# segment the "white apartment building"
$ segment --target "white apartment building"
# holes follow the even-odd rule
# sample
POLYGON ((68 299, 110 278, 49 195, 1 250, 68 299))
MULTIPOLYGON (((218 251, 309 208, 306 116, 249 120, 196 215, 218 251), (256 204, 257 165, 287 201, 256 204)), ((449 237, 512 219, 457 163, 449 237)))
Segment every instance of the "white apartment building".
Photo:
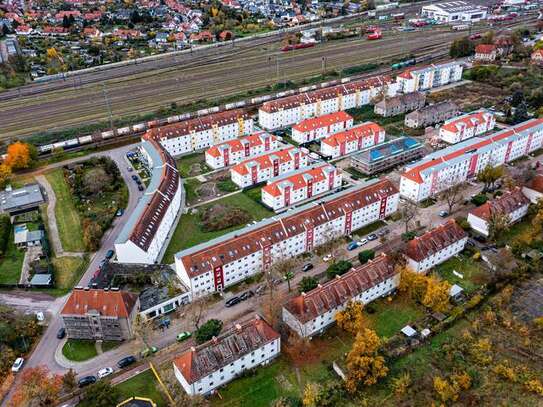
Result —
POLYGON ((258 316, 248 321, 238 323, 217 337, 198 346, 191 348, 173 360, 173 367, 175 376, 187 394, 192 396, 197 395, 208 395, 212 393, 218 388, 233 380, 245 371, 266 365, 279 355, 281 346, 280 335, 265 321, 258 316))
POLYGON ((151 129, 146 132, 142 137, 143 140, 155 139, 174 157, 187 153, 208 148, 213 145, 217 144, 253 133, 253 120, 248 113, 241 109, 235 109, 208 115, 187 120, 177 123, 151 129))
POLYGON ((440 64, 433 64, 425 67, 408 69, 397 76, 396 80, 398 84, 398 92, 405 93, 409 93, 418 91, 422 91, 446 85, 455 82, 460 81, 462 77, 463 66, 459 62, 451 61, 451 62, 440 64))
POLYGON ((248 158, 263 154, 277 149, 279 144, 277 137, 264 132, 260 132, 252 135, 231 140, 213 146, 206 151, 205 156, 206 164, 215 169, 223 168, 240 162, 248 158))
POLYGON ((275 130, 290 126, 303 120, 370 104, 373 99, 385 93, 391 97, 397 94, 397 84, 390 76, 377 76, 371 78, 347 83, 331 87, 310 91, 304 93, 266 102, 259 108, 258 119, 260 126, 268 130, 275 130))
POLYGON ((439 139, 451 144, 455 144, 470 138, 481 135, 494 129, 496 122, 494 115, 483 109, 477 111, 456 117, 446 121, 439 130, 439 139))
POLYGON ((507 216, 510 224, 517 222, 527 214, 530 201, 523 193, 520 187, 514 189, 506 192, 497 198, 471 210, 468 215, 467 219, 472 229, 484 236, 490 236, 489 226, 489 222, 492 217, 498 215, 507 216))
POLYGON ((307 167, 309 162, 308 155, 298 148, 294 147, 290 147, 284 149, 275 151, 243 161, 231 168, 230 172, 232 181, 242 188, 257 184, 286 173, 302 168, 307 167))
POLYGON ((375 122, 365 122, 342 132, 334 134, 322 140, 320 150, 323 155, 335 158, 349 154, 381 143, 385 141, 385 130, 375 122))
POLYGON ((445 189, 474 177, 487 166, 497 166, 510 162, 527 155, 543 146, 543 119, 532 119, 485 137, 475 137, 446 148, 442 150, 435 151, 413 165, 408 165, 400 180, 400 194, 405 198, 418 202, 435 195, 445 189))
POLYGON ((315 167, 298 171, 294 174, 287 175, 278 179, 270 180, 266 186, 262 188, 261 193, 262 202, 269 207, 276 211, 305 200, 319 196, 341 186, 342 182, 342 176, 340 171, 332 165, 328 164, 314 166, 315 167))
POLYGON ((416 237, 407 243, 404 253, 407 260, 407 264, 414 272, 423 273, 435 266, 442 263, 461 252, 463 250, 468 239, 468 236, 462 228, 452 219, 444 223, 418 237, 416 237))
POLYGON ((487 17, 487 9, 488 8, 472 4, 471 2, 459 0, 447 1, 422 6, 421 17, 432 19, 444 23, 469 23, 481 21, 487 17))
POLYGON ((365 264, 352 269, 346 273, 333 279, 321 285, 307 293, 303 293, 287 302, 282 310, 282 319, 292 330, 302 337, 310 337, 323 332, 326 328, 335 323, 336 313, 343 311, 350 300, 367 304, 376 299, 385 296, 398 287, 400 280, 400 275, 395 272, 395 267, 388 257, 384 253, 365 264))
POLYGON ((143 142, 140 149, 146 160, 151 173, 150 183, 123 227, 115 242, 115 249, 118 261, 122 263, 135 263, 152 264, 157 262, 165 242, 181 207, 184 190, 174 160, 159 143, 151 139, 143 142))
POLYGON ((184 250, 175 255, 175 267, 180 279, 191 291, 193 298, 218 292, 245 279, 268 269, 274 261, 312 251, 316 247, 338 236, 347 235, 379 219, 383 219, 396 212, 398 207, 399 195, 397 188, 387 179, 382 179, 360 184, 339 193, 324 197, 319 200, 268 219, 184 250))
POLYGON ((327 136, 352 127, 353 125, 353 119, 350 115, 343 111, 336 112, 313 118, 303 120, 299 123, 292 126, 292 139, 298 143, 303 143, 321 139, 327 136))

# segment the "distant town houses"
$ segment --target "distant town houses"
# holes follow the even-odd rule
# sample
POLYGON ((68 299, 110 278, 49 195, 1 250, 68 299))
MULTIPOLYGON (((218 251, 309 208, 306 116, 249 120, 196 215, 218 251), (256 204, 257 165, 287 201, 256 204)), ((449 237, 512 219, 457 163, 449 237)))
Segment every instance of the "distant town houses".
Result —
POLYGON ((398 92, 407 93, 426 90, 442 86, 459 81, 462 77, 463 67, 461 63, 457 61, 453 61, 440 64, 435 64, 425 67, 417 67, 408 69, 397 76, 398 88, 398 92))
POLYGON ((388 98, 385 98, 374 105, 374 110, 375 114, 385 117, 394 116, 418 109, 422 108, 426 102, 426 95, 421 92, 410 92, 412 93, 407 93, 388 98))
POLYGON ((423 273, 447 260, 461 252, 465 247, 468 237, 465 231, 453 220, 448 221, 428 231, 422 235, 416 237, 408 242, 404 252, 409 268, 418 273, 423 273))
POLYGON ((496 60, 498 53, 496 45, 492 44, 478 44, 475 48, 475 60, 482 62, 492 62, 496 60))
POLYGON ((451 118, 458 112, 459 108, 456 104, 450 101, 443 101, 426 106, 407 114, 405 117, 405 126, 412 128, 419 128, 435 124, 451 118))
POLYGON ((534 64, 539 65, 543 65, 543 49, 539 49, 531 53, 531 62, 534 64))
POLYGON ((539 200, 543 198, 543 173, 539 172, 525 185, 522 189, 523 194, 529 199, 531 203, 536 204, 539 200))
POLYGON ((470 138, 484 134, 494 129, 496 122, 494 115, 485 109, 481 109, 476 111, 456 117, 446 121, 439 129, 439 139, 451 144, 455 144, 470 138))
POLYGON ((506 217, 508 224, 512 224, 522 219, 527 214, 530 201, 524 194, 521 188, 518 187, 510 191, 507 191, 502 195, 474 209, 469 212, 467 220, 473 230, 484 236, 488 237, 491 233, 492 217, 506 217))

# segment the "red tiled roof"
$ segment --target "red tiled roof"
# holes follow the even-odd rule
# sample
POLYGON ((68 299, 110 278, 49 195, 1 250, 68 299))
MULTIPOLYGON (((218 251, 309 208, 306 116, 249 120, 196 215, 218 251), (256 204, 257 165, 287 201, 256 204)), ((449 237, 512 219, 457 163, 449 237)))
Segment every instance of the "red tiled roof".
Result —
POLYGON ((486 118, 492 117, 492 115, 485 111, 480 111, 472 114, 466 115, 457 119, 454 119, 445 123, 441 128, 450 132, 455 133, 463 126, 469 128, 476 127, 482 123, 486 122, 486 118))
POLYGON ((331 169, 337 173, 337 171, 333 165, 326 164, 319 167, 310 169, 306 171, 278 180, 267 185, 262 188, 262 191, 276 197, 281 195, 279 185, 285 182, 290 182, 292 185, 292 190, 297 190, 306 187, 308 184, 308 179, 311 178, 313 184, 326 180, 325 169, 331 169))
POLYGON ((315 130, 319 128, 326 127, 337 123, 346 122, 352 120, 352 116, 343 111, 337 112, 321 116, 304 120, 297 124, 291 128, 300 132, 307 132, 315 130))
POLYGON ((98 312, 101 316, 112 317, 122 317, 127 318, 131 313, 138 299, 138 295, 125 291, 115 291, 99 289, 89 289, 75 288, 61 311, 61 315, 84 315, 93 310, 98 312))
POLYGON ((194 132, 198 132, 211 129, 215 125, 220 127, 234 123, 241 119, 247 120, 251 117, 243 109, 234 109, 208 115, 187 120, 177 123, 151 129, 146 132, 143 137, 145 139, 152 139, 159 140, 163 138, 175 138, 184 136, 194 132))
POLYGON ((543 49, 539 49, 535 51, 531 54, 531 58, 536 58, 534 57, 543 58, 543 49))
POLYGON ((527 183, 526 188, 536 191, 540 193, 543 193, 543 173, 539 173, 535 175, 533 179, 532 179, 527 183))
POLYGON ((253 163, 258 163, 258 170, 269 168, 273 166, 272 155, 278 158, 280 164, 292 161, 296 152, 299 152, 300 156, 306 155, 301 150, 293 146, 282 150, 272 152, 259 156, 246 160, 232 167, 232 171, 239 173, 241 175, 246 175, 250 173, 246 164, 253 163))
POLYGON ((291 299, 284 307, 287 310, 302 323, 306 323, 327 312, 349 301, 354 297, 367 290, 396 275, 393 264, 386 254, 382 253, 381 255, 363 265, 352 269, 343 275, 339 276, 308 292, 291 299))
POLYGON ((229 146, 232 153, 244 150, 245 144, 249 143, 249 147, 251 148, 262 145, 264 142, 264 137, 261 137, 265 135, 270 136, 270 141, 274 141, 278 138, 265 132, 259 132, 254 134, 236 139, 230 140, 213 146, 208 149, 205 153, 214 157, 218 157, 222 155, 220 151, 221 146, 229 146))
POLYGON ((496 46, 493 44, 478 44, 475 49, 475 53, 478 54, 491 54, 491 53, 496 51, 496 46))
POLYGON ((272 327, 258 316, 253 319, 236 325, 216 338, 214 338, 195 348, 190 349, 174 359, 173 363, 184 377, 189 384, 191 384, 226 366, 240 358, 278 339, 280 336, 272 327))
POLYGON ((320 100, 327 100, 335 98, 339 95, 347 95, 355 93, 359 91, 365 90, 381 86, 385 83, 391 83, 395 81, 389 76, 378 76, 366 79, 350 82, 344 84, 316 90, 275 100, 264 103, 259 109, 265 112, 272 113, 285 109, 291 109, 302 105, 314 103, 320 100))
POLYGON ((453 244, 461 240, 467 236, 464 230, 452 219, 427 232, 420 237, 416 237, 407 243, 405 251, 405 254, 412 259, 419 262, 453 244))
POLYGON ((305 210, 244 233, 240 232, 234 238, 210 245, 192 253, 184 255, 180 259, 188 275, 194 277, 210 271, 215 267, 230 263, 261 250, 265 246, 278 243, 290 237, 298 235, 310 227, 315 227, 342 216, 347 212, 351 212, 379 201, 382 196, 390 196, 398 193, 396 186, 389 180, 385 178, 371 185, 344 195, 332 200, 320 203, 305 210))
POLYGON ((530 203, 529 199, 524 195, 518 186, 514 190, 505 192, 503 195, 476 208, 472 209, 469 213, 477 217, 487 221, 489 220, 493 213, 504 215, 508 215, 523 206, 529 205, 530 203))
POLYGON ((372 122, 365 122, 352 128, 329 136, 320 141, 329 145, 335 147, 343 143, 353 141, 362 138, 370 136, 374 136, 385 130, 381 126, 376 123, 372 122))

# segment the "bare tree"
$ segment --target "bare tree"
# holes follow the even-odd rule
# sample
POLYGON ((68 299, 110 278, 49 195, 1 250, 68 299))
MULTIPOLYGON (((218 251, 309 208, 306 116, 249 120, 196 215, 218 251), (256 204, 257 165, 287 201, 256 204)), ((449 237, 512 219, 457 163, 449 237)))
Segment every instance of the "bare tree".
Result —
POLYGON ((152 333, 152 320, 148 319, 144 317, 138 313, 134 319, 133 328, 133 332, 136 339, 140 341, 144 344, 146 348, 149 348, 148 338, 152 333))
POLYGON ((417 203, 412 201, 406 201, 400 208, 399 213, 401 214, 402 220, 405 226, 405 233, 409 233, 409 227, 412 221, 418 216, 419 212, 419 207, 417 203))
POLYGON ((464 199, 463 192, 466 188, 466 183, 460 183, 454 184, 450 182, 443 182, 440 188, 441 192, 439 193, 438 198, 446 203, 448 208, 448 213, 452 214, 456 205, 457 205, 464 199))
POLYGON ((314 250, 317 255, 322 254, 330 254, 332 257, 334 262, 340 257, 341 251, 340 249, 344 246, 343 236, 340 232, 328 224, 321 233, 323 237, 324 242, 317 247, 314 250))
POLYGON ((188 305, 186 313, 186 318, 191 324, 196 331, 200 327, 200 323, 207 311, 209 306, 208 301, 203 297, 199 297, 194 299, 190 305, 188 305))
POLYGON ((500 213, 496 211, 491 211, 489 219, 487 220, 489 236, 490 240, 496 240, 499 235, 504 232, 508 230, 510 225, 510 217, 506 214, 500 213))

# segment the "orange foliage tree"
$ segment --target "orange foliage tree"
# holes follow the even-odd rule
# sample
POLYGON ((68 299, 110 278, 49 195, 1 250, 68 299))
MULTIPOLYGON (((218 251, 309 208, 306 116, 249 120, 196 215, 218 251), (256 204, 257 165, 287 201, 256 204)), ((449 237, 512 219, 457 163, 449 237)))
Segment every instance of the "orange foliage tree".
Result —
POLYGON ((7 157, 4 164, 14 170, 27 168, 31 165, 32 161, 32 152, 31 148, 29 144, 18 141, 17 142, 10 144, 7 149, 7 157))
POLYGON ((9 405, 11 407, 49 406, 53 406, 57 404, 62 386, 62 376, 50 373, 46 366, 39 366, 32 368, 26 368, 22 373, 21 381, 19 383, 9 405))

